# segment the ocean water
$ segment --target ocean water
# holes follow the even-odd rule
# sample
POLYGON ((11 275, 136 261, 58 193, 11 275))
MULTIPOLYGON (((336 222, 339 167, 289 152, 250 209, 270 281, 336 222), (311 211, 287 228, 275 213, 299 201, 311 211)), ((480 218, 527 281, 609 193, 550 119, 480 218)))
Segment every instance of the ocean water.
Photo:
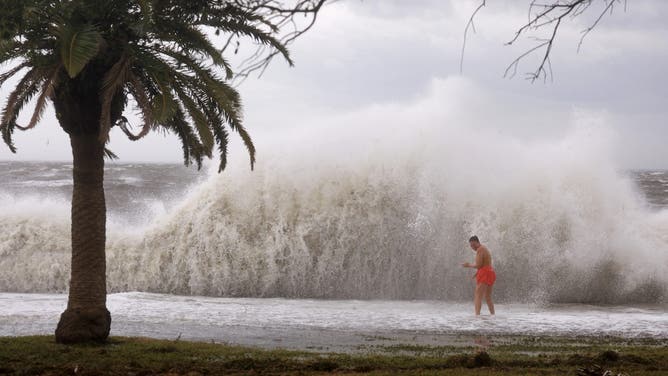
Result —
MULTIPOLYGON (((466 243, 469 233, 478 233, 493 251, 499 278, 495 294, 501 302, 610 304, 667 303, 665 270, 668 265, 668 171, 595 171, 593 176, 579 167, 536 177, 521 176, 499 187, 497 192, 472 191, 443 182, 416 167, 357 171, 337 169, 330 176, 303 176, 303 170, 287 180, 274 171, 236 172, 237 176, 211 174, 177 165, 110 164, 107 169, 106 189, 109 212, 108 243, 109 292, 139 291, 183 295, 343 299, 417 299, 459 301, 470 299, 470 273, 457 265, 473 257, 466 243)), ((0 162, 0 196, 4 205, 0 218, 0 292, 64 293, 67 289, 69 266, 69 225, 70 165, 66 163, 0 162)))
MULTIPOLYGON (((188 338, 264 344, 307 336, 313 345, 336 334, 341 342, 359 342, 359 333, 422 333, 428 335, 467 333, 526 333, 602 335, 668 338, 668 170, 620 171, 609 157, 607 144, 587 132, 576 132, 552 143, 522 143, 493 134, 423 129, 408 135, 395 126, 382 141, 365 134, 356 140, 333 134, 323 136, 330 146, 308 143, 285 152, 278 137, 264 152, 255 172, 235 163, 222 174, 170 165, 108 163, 106 173, 108 218, 107 255, 109 306, 114 318, 112 333, 170 338, 183 333, 188 338), (466 241, 471 234, 477 234, 492 251, 498 278, 494 290, 499 316, 476 321, 471 314, 472 272, 458 266, 474 257, 466 241), (470 153, 474 141, 488 146, 484 153, 470 153), (335 146, 346 144, 345 154, 335 146)), ((0 161, 0 335, 51 333, 64 304, 69 278, 71 165, 66 163, 0 161)))
MULTIPOLYGON (((626 306, 600 306, 564 304, 553 305, 502 304, 497 307, 499 313, 495 316, 473 317, 470 304, 435 301, 327 300, 266 298, 227 298, 135 293, 110 294, 107 305, 112 314, 112 336, 140 336, 157 338, 223 342, 266 347, 315 348, 339 351, 351 351, 362 345, 387 345, 403 343, 471 346, 474 339, 522 335, 574 337, 602 337, 606 336, 641 339, 668 340, 668 316, 664 308, 657 306, 630 307, 626 306)), ((51 334, 66 303, 66 296, 54 294, 18 294, 0 293, 0 336, 51 334)))

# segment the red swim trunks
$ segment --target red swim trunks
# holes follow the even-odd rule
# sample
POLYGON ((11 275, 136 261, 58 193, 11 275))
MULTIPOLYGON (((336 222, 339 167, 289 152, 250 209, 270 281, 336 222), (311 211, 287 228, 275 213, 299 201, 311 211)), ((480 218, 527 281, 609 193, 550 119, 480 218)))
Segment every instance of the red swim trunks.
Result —
POLYGON ((484 283, 490 286, 494 284, 496 279, 496 275, 494 269, 490 266, 486 266, 479 269, 478 270, 476 274, 476 280, 478 284, 484 283))

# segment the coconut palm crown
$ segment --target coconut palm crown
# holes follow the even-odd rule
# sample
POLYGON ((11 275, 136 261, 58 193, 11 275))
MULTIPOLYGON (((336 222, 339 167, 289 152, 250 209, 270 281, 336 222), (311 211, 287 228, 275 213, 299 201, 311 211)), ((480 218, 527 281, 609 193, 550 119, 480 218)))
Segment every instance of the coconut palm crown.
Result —
POLYGON ((242 123, 242 108, 239 93, 228 83, 235 73, 222 53, 231 47, 237 49, 239 39, 248 38, 258 49, 250 69, 263 69, 273 56, 281 55, 292 65, 286 45, 313 25, 316 14, 326 0, 294 0, 287 5, 277 0, 0 0, 0 63, 4 63, 0 83, 15 82, 0 116, 0 132, 5 143, 15 152, 12 136, 16 130, 29 130, 38 124, 49 102, 53 104, 59 125, 69 136, 73 155, 72 232, 71 274, 67 307, 61 316, 56 331, 56 341, 63 343, 103 341, 109 336, 111 316, 106 307, 106 207, 103 183, 105 157, 115 157, 106 147, 111 129, 118 126, 131 140, 138 140, 155 129, 173 133, 182 141, 184 163, 201 165, 203 158, 211 158, 216 146, 220 157, 220 171, 226 167, 229 130, 237 131, 249 151, 251 168, 255 161, 255 148, 242 123), (303 28, 281 35, 281 26, 297 24, 291 20, 296 15, 313 17, 303 28), (133 130, 123 114, 129 107, 137 108, 143 124, 133 130), (32 103, 35 107, 27 123, 19 124, 18 119, 22 111, 32 103), (213 34, 227 38, 221 49, 217 48, 210 38, 213 34), (261 53, 268 55, 264 60, 256 60, 261 53))

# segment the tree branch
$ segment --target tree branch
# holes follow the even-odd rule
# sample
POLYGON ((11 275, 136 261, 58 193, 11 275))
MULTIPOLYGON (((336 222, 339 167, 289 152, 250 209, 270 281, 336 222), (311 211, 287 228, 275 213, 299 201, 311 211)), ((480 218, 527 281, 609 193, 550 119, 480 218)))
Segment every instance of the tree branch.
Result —
MULTIPOLYGON (((540 43, 530 48, 513 60, 507 67, 504 73, 504 77, 514 78, 521 60, 539 51, 543 51, 542 57, 538 66, 533 72, 529 73, 527 78, 533 82, 542 77, 545 81, 548 76, 552 77, 550 58, 560 28, 567 19, 574 19, 584 14, 596 0, 555 0, 539 3, 533 0, 528 4, 528 17, 527 22, 516 30, 514 36, 504 45, 513 45, 523 35, 527 34, 531 31, 538 31, 548 27, 550 30, 547 38, 533 38, 540 43)), ((623 0, 598 0, 604 3, 604 7, 591 25, 584 30, 578 44, 578 53, 581 47, 585 37, 598 25, 606 14, 612 13, 615 4, 623 0)), ((463 57, 469 28, 473 26, 473 19, 485 4, 484 0, 472 14, 465 28, 462 55, 460 62, 460 73, 463 69, 463 57)), ((624 0, 624 9, 626 9, 626 0, 624 0)))
POLYGON ((466 44, 469 28, 471 28, 475 34, 474 18, 477 14, 486 4, 486 0, 482 0, 481 2, 474 11, 471 15, 467 24, 464 31, 464 36, 461 53, 460 58, 460 74, 464 73, 463 72, 464 52, 465 52, 466 44))

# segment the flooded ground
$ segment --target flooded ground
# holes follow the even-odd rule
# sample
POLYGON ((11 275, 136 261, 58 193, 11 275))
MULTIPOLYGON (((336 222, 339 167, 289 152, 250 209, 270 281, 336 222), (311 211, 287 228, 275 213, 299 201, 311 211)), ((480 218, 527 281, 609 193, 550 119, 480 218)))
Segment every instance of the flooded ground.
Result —
MULTIPOLYGON (((139 336, 168 339, 183 339, 274 348, 313 349, 331 351, 347 351, 374 346, 389 346, 409 343, 413 345, 438 346, 463 346, 482 345, 499 337, 518 336, 587 337, 591 338, 608 336, 635 339, 668 340, 668 314, 665 306, 647 306, 639 307, 623 306, 607 307, 583 305, 559 305, 539 306, 520 304, 501 304, 497 306, 498 316, 473 317, 471 305, 433 301, 386 301, 279 299, 197 297, 142 293, 122 293, 109 295, 108 306, 112 314, 112 336, 139 336)), ((0 298, 0 336, 15 336, 53 333, 59 316, 66 306, 66 295, 54 294, 19 294, 1 293, 0 298)))

